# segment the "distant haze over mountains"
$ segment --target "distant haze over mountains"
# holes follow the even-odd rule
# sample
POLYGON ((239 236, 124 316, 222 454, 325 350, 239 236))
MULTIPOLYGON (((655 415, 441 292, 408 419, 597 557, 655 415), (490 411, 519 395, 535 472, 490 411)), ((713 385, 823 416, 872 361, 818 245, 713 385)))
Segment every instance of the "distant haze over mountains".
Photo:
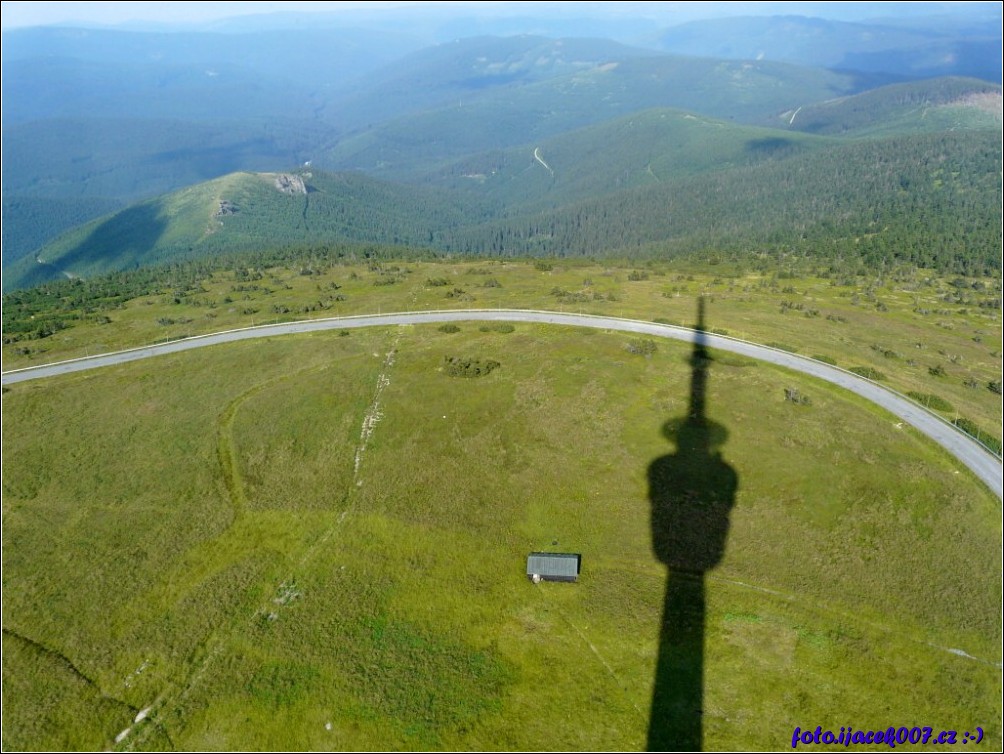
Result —
MULTIPOLYGON (((738 7, 645 4, 528 4, 394 9, 358 8, 323 14, 286 13, 245 15, 147 31, 59 26, 11 29, 6 8, 3 41, 3 256, 5 288, 37 279, 40 269, 23 278, 11 264, 38 256, 57 236, 89 220, 169 192, 242 172, 288 173, 309 164, 316 171, 363 171, 383 185, 346 181, 371 201, 406 201, 398 207, 371 207, 349 236, 386 242, 452 244, 474 252, 489 250, 488 230, 457 232, 491 223, 500 239, 511 232, 526 211, 557 211, 656 181, 679 181, 704 172, 741 170, 839 146, 838 141, 895 137, 897 153, 909 153, 903 141, 938 132, 1000 133, 1001 6, 987 3, 742 4, 754 17, 725 17, 738 7), (443 229, 402 220, 402 207, 433 207, 443 229), (743 126, 777 130, 753 138, 743 126), (774 145, 768 152, 747 151, 750 143, 774 145)), ((295 242, 296 228, 277 220, 273 233, 261 222, 253 226, 258 243, 295 242)), ((134 266, 165 257, 151 247, 151 255, 107 253, 134 266)), ((85 270, 111 269, 91 242, 85 270)), ((508 244, 511 249, 554 253, 553 242, 508 244)), ((660 241, 658 235, 642 234, 645 243, 660 241)))

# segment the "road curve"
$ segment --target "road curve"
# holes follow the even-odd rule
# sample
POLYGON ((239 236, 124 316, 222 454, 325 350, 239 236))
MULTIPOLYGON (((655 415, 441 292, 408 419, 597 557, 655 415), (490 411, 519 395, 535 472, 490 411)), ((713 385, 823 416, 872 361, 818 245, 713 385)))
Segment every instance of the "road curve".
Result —
MULTIPOLYGON (((601 316, 533 310, 450 310, 361 315, 258 326, 187 338, 155 345, 4 372, 1 377, 3 385, 118 364, 208 346, 250 339, 340 329, 469 321, 497 321, 541 323, 622 331, 692 342, 695 336, 692 329, 643 321, 601 316)), ((948 422, 901 395, 852 373, 802 356, 725 336, 704 332, 704 340, 708 346, 795 370, 826 381, 848 390, 882 407, 939 444, 966 466, 1000 498, 1004 498, 1001 462, 979 444, 948 422)))

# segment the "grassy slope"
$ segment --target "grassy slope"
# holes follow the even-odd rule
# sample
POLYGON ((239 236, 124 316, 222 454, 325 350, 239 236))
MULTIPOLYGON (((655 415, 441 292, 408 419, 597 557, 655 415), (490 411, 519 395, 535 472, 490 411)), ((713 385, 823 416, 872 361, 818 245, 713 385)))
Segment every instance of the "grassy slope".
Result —
MULTIPOLYGON (((417 244, 426 243, 461 224, 489 217, 491 213, 476 199, 464 200, 437 190, 387 184, 356 174, 303 173, 309 193, 284 193, 275 187, 276 174, 236 173, 130 206, 125 210, 70 231, 41 250, 37 257, 52 269, 54 278, 63 272, 82 277, 156 263, 274 245, 347 240, 417 244), (221 214, 222 201, 229 203, 228 214, 221 214)), ((27 259, 6 271, 5 287, 15 287, 34 273, 38 265, 34 259, 27 259)))
MULTIPOLYGON (((738 270, 730 265, 700 266, 683 260, 646 267, 648 280, 630 280, 633 268, 583 262, 559 264, 550 272, 537 271, 532 263, 450 261, 328 265, 316 259, 311 275, 300 274, 302 267, 265 269, 257 283, 228 272, 217 273, 186 292, 168 276, 161 292, 129 300, 124 306, 88 313, 73 303, 74 289, 70 285, 62 319, 72 326, 42 340, 25 340, 3 345, 4 370, 151 343, 160 339, 205 333, 270 321, 412 309, 499 307, 560 309, 685 324, 693 322, 693 298, 702 293, 715 297, 717 326, 732 335, 762 343, 778 343, 804 354, 828 356, 843 367, 866 366, 881 372, 895 389, 939 396, 952 404, 947 417, 965 416, 987 429, 1001 426, 1000 399, 986 388, 989 381, 1001 379, 999 280, 973 280, 983 291, 957 287, 929 272, 900 269, 884 276, 850 277, 838 266, 824 278, 807 270, 783 270, 786 277, 778 279, 776 263, 765 262, 764 271, 752 266, 738 270), (941 366, 944 376, 930 374, 941 366), (493 279, 499 287, 485 287, 493 279)), ((4 313, 12 317, 16 307, 7 300, 4 313)), ((25 315, 41 322, 42 312, 25 315)))
POLYGON ((236 171, 282 169, 297 165, 309 158, 312 145, 329 137, 331 130, 314 122, 284 118, 186 122, 177 119, 91 118, 76 117, 9 125, 4 127, 3 202, 4 265, 37 250, 67 230, 135 202, 236 171))
MULTIPOLYGON (((64 656, 109 699, 153 711, 121 746, 195 748, 630 749, 644 747, 664 572, 651 554, 645 474, 650 461, 672 451, 659 427, 685 410, 689 380, 686 345, 661 344, 652 358, 631 355, 623 335, 525 326, 509 334, 465 328, 452 336, 424 327, 246 343, 15 388, 4 397, 4 625, 64 656), (521 572, 526 552, 553 546, 585 553, 582 584, 531 586, 521 572), (449 354, 498 359, 503 367, 481 380, 456 380, 439 368, 449 354), (352 467, 365 414, 379 415, 356 475, 352 467), (578 714, 541 716, 540 710, 570 707, 578 714)), ((999 746, 1000 680, 997 669, 938 649, 951 646, 999 662, 1000 566, 999 504, 942 454, 873 410, 823 385, 764 366, 740 366, 725 359, 711 366, 708 412, 729 434, 723 456, 740 477, 725 561, 709 580, 704 727, 706 745, 731 749, 784 747, 795 724, 883 728, 900 721, 957 727, 980 723, 999 746), (812 396, 812 407, 784 403, 786 385, 812 396)), ((46 686, 89 710, 89 692, 43 669, 14 696, 7 680, 21 673, 5 639, 5 746, 15 748, 56 746, 65 734, 32 714, 46 686)), ((129 719, 81 718, 77 741, 110 741, 129 719)))

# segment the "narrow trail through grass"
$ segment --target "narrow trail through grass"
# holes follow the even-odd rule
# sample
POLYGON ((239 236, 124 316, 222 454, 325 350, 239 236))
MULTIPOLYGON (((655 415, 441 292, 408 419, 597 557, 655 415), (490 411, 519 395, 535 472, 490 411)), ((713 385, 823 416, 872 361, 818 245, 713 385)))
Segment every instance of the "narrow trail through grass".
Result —
POLYGON ((647 725, 648 721, 648 715, 640 709, 636 703, 623 692, 628 686, 585 633, 558 604, 547 599, 546 593, 538 584, 534 584, 534 589, 542 601, 548 604, 559 615, 591 652, 607 673, 614 681, 617 688, 628 703, 637 713, 639 721, 642 726, 647 725))
POLYGON ((235 521, 246 511, 247 500, 243 482, 236 460, 236 455, 233 438, 233 424, 238 412, 247 401, 265 390, 283 382, 314 372, 322 371, 325 366, 315 366, 294 371, 262 382, 253 386, 231 401, 220 415, 217 424, 217 435, 218 457, 224 485, 235 514, 235 521))
MULTIPOLYGON (((139 365, 12 388, 7 429, 4 448, 12 469, 5 495, 5 568, 10 568, 5 623, 58 649, 131 707, 90 724, 94 748, 220 750, 464 750, 545 748, 631 750, 644 746, 665 570, 651 555, 645 469, 667 451, 664 420, 681 415, 689 382, 688 346, 666 341, 647 358, 634 353, 630 334, 528 323, 500 331, 462 322, 456 332, 426 324, 304 334, 199 351, 149 369, 139 365), (558 543, 589 558, 579 585, 530 587, 521 570, 526 552, 558 543), (84 579, 67 580, 65 548, 76 540, 98 549, 119 531, 84 579), (478 379, 457 379, 442 366, 453 357, 501 360, 500 368, 478 379), (171 548, 126 603, 107 586, 127 583, 158 548, 171 548), (178 522, 141 540, 140 535, 184 503, 178 522), (175 533, 207 509, 207 523, 185 540, 175 533), (566 706, 574 715, 541 715, 566 706), (92 441, 77 457, 80 436, 92 441)), ((709 400, 715 420, 730 430, 725 455, 742 477, 726 563, 708 578, 706 739, 723 748, 772 749, 791 715, 879 724, 881 716, 980 721, 998 716, 999 505, 925 440, 876 421, 876 410, 833 387, 775 367, 725 357, 712 360, 709 400), (795 406, 781 397, 788 386, 812 396, 812 404, 795 406)), ((8 697, 9 711, 54 731, 65 718, 40 718, 34 709, 58 682, 81 708, 101 700, 49 660, 28 694, 8 697)))
MULTIPOLYGON (((252 620, 264 617, 268 621, 279 620, 281 608, 303 596, 296 588, 296 570, 302 570, 331 539, 349 514, 354 503, 354 492, 362 483, 360 476, 363 454, 380 418, 380 397, 389 383, 389 371, 393 366, 401 335, 398 331, 389 346, 376 381, 373 399, 361 419, 360 439, 354 455, 353 483, 341 496, 342 510, 316 540, 306 548, 296 562, 296 568, 271 590, 272 597, 256 611, 252 620)), ((310 373, 324 371, 326 365, 305 368, 261 382, 247 390, 228 404, 217 421, 217 453, 227 495, 234 510, 235 521, 247 514, 247 499, 233 438, 233 425, 239 411, 250 399, 279 384, 310 373)), ((241 625, 231 625, 220 632, 216 632, 196 651, 203 656, 173 699, 170 689, 166 689, 146 708, 150 712, 136 723, 167 717, 181 705, 197 687, 215 662, 225 653, 227 645, 241 625)), ((121 733, 116 743, 128 742, 127 750, 141 749, 148 738, 142 734, 153 729, 144 726, 133 733, 131 727, 121 733)))

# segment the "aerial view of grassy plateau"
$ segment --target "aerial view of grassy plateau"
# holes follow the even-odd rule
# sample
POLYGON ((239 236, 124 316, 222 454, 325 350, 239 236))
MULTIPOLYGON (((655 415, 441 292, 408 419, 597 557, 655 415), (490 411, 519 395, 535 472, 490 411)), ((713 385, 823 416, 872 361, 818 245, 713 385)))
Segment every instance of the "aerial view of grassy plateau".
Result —
MULTIPOLYGON (((644 748, 666 570, 652 553, 646 468, 673 448, 661 428, 688 410, 690 345, 667 341, 646 355, 629 334, 525 324, 508 326, 471 324, 367 329, 251 341, 4 388, 5 580, 5 661, 10 670, 5 728, 55 748, 94 748, 150 710, 120 744, 142 748, 486 748, 644 748), (585 567, 578 585, 528 584, 522 569, 526 551, 583 551, 585 567), (501 366, 474 380, 449 374, 449 357, 498 362, 501 366)), ((1000 508, 994 496, 942 451, 875 407, 816 380, 716 352, 708 370, 707 415, 728 431, 721 452, 740 480, 725 559, 708 577, 704 725, 709 746, 775 748, 779 731, 808 718, 877 729, 890 720, 992 720, 999 716, 1000 508), (786 387, 812 398, 808 406, 785 401, 786 387)), ((141 296, 113 313, 112 324, 81 324, 46 339, 45 361, 248 324, 313 302, 334 284, 345 299, 325 315, 470 306, 565 309, 692 324, 697 296, 706 298, 708 328, 742 337, 886 373, 899 391, 936 396, 992 427, 995 405, 960 377, 991 375, 1000 317, 988 310, 945 311, 936 322, 911 310, 951 287, 933 279, 848 284, 792 273, 780 281, 750 271, 665 265, 651 269, 590 264, 403 261, 333 265, 313 275, 279 267, 265 270, 260 287, 221 272, 202 282, 197 296, 141 296), (784 300, 821 311, 810 318, 784 300), (469 302, 446 297, 455 289, 468 291, 469 302), (956 379, 931 375, 939 363, 956 379)))
MULTIPOLYGON (((538 141, 469 130, 455 154, 431 136, 457 114, 384 60, 373 60, 372 99, 346 88, 358 122, 275 123, 298 160, 283 162, 258 143, 259 123, 242 114, 240 160, 192 168, 192 142, 223 137, 210 120, 152 121, 165 176, 123 179, 130 162, 152 165, 123 135, 118 164, 81 178, 83 156, 66 157, 64 178, 84 188, 41 200, 42 185, 56 186, 55 167, 6 203, 6 245, 27 250, 4 260, 2 443, 3 750, 437 750, 478 751, 791 750, 794 730, 957 730, 955 745, 895 744, 901 750, 993 751, 1002 749, 1002 501, 969 468, 926 435, 867 399, 800 372, 702 344, 701 330, 790 352, 850 371, 911 399, 1001 456, 1000 84, 957 78, 928 86, 898 77, 856 96, 882 117, 824 100, 844 69, 782 68, 823 128, 799 134, 759 119, 756 99, 699 116, 643 97, 657 78, 642 52, 603 48, 626 78, 595 101, 627 108, 593 123, 539 104, 598 85, 580 67, 471 94, 465 106, 482 129, 511 97, 542 118, 538 141), (7 380, 30 367, 275 323, 435 310, 550 310, 693 328, 687 340, 511 320, 347 327, 232 342, 40 379, 7 380), (666 494, 699 497, 698 491, 657 491, 658 469, 683 460, 728 477, 724 540, 711 565, 673 573, 659 550, 657 499, 666 494), (581 553, 577 583, 529 580, 529 552, 581 553), (919 97, 947 99, 918 127, 907 125, 919 97), (591 229, 602 206, 625 224, 591 229), (407 159, 409 128, 427 135, 407 159), (667 708, 678 680, 691 696, 667 708), (63 219, 39 221, 48 200, 63 219), (320 167, 303 158, 316 139, 320 167)), ((63 112, 3 125, 7 155, 26 129, 61 133, 63 112)), ((712 88, 726 63, 680 57, 712 88)), ((29 185, 11 166, 4 190, 29 185)), ((290 89, 288 110, 315 103, 290 89)), ((486 37, 471 48, 496 50, 500 40, 486 37)), ((542 55, 525 37, 505 39, 542 55)), ((444 42, 432 62, 446 70, 444 42)))

